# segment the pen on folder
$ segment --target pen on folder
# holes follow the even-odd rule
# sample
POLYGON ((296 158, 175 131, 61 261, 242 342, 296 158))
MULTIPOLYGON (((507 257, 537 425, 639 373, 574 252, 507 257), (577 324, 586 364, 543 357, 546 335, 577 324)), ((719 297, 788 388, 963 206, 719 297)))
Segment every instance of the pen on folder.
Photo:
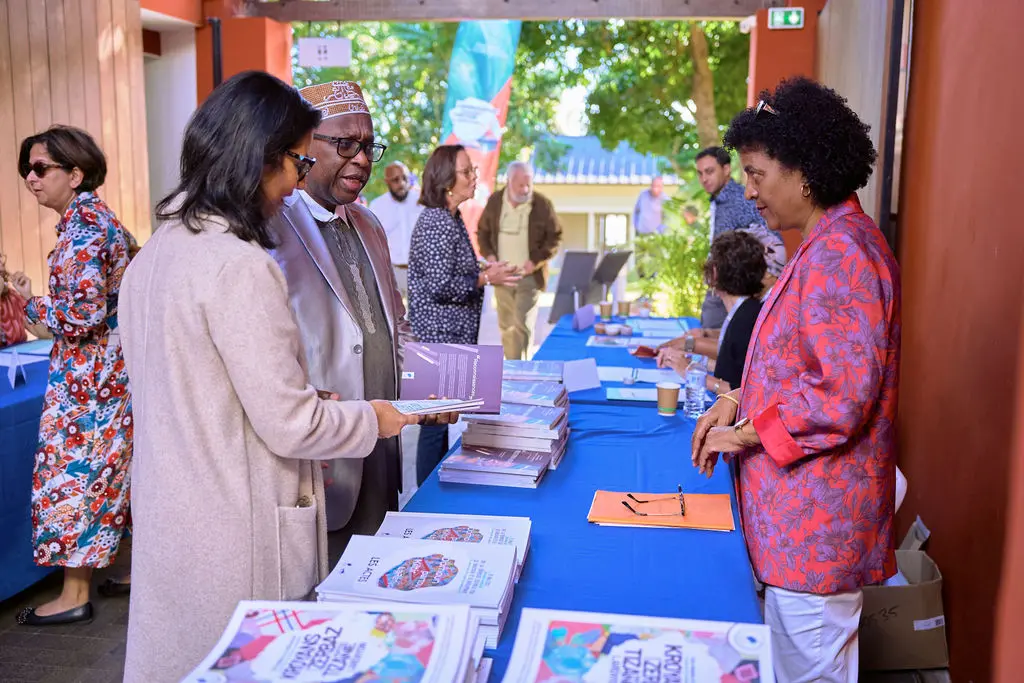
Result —
POLYGON ((686 512, 685 501, 681 485, 677 485, 678 489, 679 500, 681 511, 681 516, 685 516, 686 512))

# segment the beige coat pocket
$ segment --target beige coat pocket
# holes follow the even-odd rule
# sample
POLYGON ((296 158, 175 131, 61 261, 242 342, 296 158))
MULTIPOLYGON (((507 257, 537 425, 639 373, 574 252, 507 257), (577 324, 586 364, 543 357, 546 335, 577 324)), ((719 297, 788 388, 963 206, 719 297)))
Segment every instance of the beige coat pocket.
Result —
POLYGON ((307 507, 277 507, 280 583, 280 600, 301 600, 307 597, 317 581, 317 532, 316 519, 317 509, 314 504, 307 507))

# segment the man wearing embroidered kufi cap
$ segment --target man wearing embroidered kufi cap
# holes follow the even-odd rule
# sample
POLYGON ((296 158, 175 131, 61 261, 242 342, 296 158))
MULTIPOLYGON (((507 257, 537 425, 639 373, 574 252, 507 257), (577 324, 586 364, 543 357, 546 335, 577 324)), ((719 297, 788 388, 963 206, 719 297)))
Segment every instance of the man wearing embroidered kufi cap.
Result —
MULTIPOLYGON (((305 179, 305 185, 285 201, 285 209, 271 222, 278 245, 273 254, 286 277, 291 305, 299 326, 311 382, 320 390, 338 394, 341 399, 396 400, 405 341, 413 339, 400 292, 395 281, 385 233, 375 215, 356 201, 370 177, 373 163, 381 159, 386 147, 376 141, 369 110, 358 83, 336 81, 302 88, 299 93, 322 113, 322 122, 315 131, 308 153, 318 160, 305 179)), ((338 459, 324 463, 327 525, 341 546, 353 534, 374 534, 388 510, 397 510, 402 474, 400 442, 396 439, 382 439, 365 460, 338 459)))

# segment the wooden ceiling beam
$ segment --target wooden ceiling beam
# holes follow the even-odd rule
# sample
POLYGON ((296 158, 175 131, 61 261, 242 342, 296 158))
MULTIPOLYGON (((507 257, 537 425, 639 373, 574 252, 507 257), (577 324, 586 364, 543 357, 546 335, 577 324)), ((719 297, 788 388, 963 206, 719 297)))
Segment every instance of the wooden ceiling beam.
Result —
POLYGON ((621 18, 626 19, 740 19, 755 13, 759 9, 786 5, 784 0, 275 0, 244 0, 241 9, 242 15, 270 18, 281 22, 306 21, 336 21, 351 22, 374 21, 451 21, 493 19, 514 19, 537 20, 570 18, 591 19, 621 18))

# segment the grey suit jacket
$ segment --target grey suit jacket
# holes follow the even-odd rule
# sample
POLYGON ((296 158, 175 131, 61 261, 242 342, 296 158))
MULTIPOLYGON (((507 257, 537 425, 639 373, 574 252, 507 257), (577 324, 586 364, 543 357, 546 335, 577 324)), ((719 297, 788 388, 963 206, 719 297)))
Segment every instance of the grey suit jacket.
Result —
MULTIPOLYGON (((355 317, 355 311, 340 280, 340 276, 317 223, 297 191, 285 200, 285 207, 270 223, 277 246, 272 253, 287 280, 289 301, 300 331, 311 383, 318 389, 338 393, 342 400, 363 399, 362 331, 355 317)), ((395 346, 396 383, 400 376, 405 342, 414 339, 394 274, 385 233, 376 217, 366 208, 356 204, 337 207, 336 213, 357 230, 372 266, 395 346)), ((330 461, 324 474, 326 498, 327 528, 333 531, 344 527, 351 518, 359 495, 363 464, 361 459, 338 459, 330 461)))

